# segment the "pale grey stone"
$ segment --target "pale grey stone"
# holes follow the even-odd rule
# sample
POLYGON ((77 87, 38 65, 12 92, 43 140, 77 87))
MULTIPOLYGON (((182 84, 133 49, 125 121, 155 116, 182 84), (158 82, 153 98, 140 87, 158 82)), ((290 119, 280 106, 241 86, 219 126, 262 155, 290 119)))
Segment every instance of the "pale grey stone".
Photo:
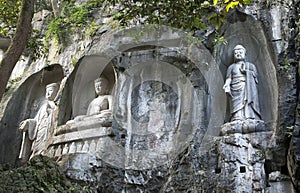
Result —
POLYGON ((223 125, 222 124, 220 135, 224 135, 236 133, 244 133, 242 134, 257 132, 262 132, 267 130, 264 121, 260 120, 250 119, 246 120, 238 120, 232 121, 223 125))
POLYGON ((111 128, 103 127, 99 126, 101 127, 88 129, 77 131, 71 132, 54 136, 52 144, 56 144, 72 142, 74 141, 87 139, 92 138, 108 136, 112 135, 112 131, 111 128))
MULTIPOLYGON (((257 72, 257 77, 258 83, 257 85, 259 106, 261 118, 266 124, 267 130, 271 130, 277 128, 278 112, 278 86, 277 79, 276 64, 274 60, 274 51, 268 47, 269 43, 268 35, 264 32, 264 27, 252 17, 237 10, 228 14, 228 23, 224 24, 221 30, 224 37, 228 42, 228 44, 221 44, 216 46, 216 60, 223 75, 224 79, 226 79, 226 72, 230 64, 234 63, 233 59, 234 57, 232 51, 236 45, 242 45, 247 49, 246 57, 246 61, 255 65, 257 72)), ((229 122, 231 114, 229 107, 226 114, 226 122, 229 122)), ((230 103, 229 99, 227 104, 224 100, 225 105, 230 103)))
POLYGON ((264 162, 265 160, 263 152, 259 149, 253 147, 251 143, 251 139, 244 135, 235 133, 237 134, 231 134, 227 136, 222 137, 218 145, 218 163, 217 167, 219 172, 217 175, 217 186, 216 190, 228 189, 232 192, 250 192, 248 193, 257 192, 263 192, 266 187, 266 180, 264 166, 264 162))
POLYGON ((290 181, 290 177, 282 174, 281 173, 280 171, 273 171, 275 172, 271 172, 269 175, 269 181, 271 182, 286 181, 290 181))
MULTIPOLYGON (((186 51, 173 45, 172 51, 166 49, 148 48, 144 43, 151 45, 156 39, 149 34, 140 36, 141 43, 137 45, 129 35, 114 36, 110 34, 101 34, 108 28, 104 26, 98 32, 102 35, 81 40, 76 36, 74 42, 59 53, 52 46, 49 60, 58 61, 63 65, 67 76, 71 73, 67 79, 59 110, 59 127, 56 131, 54 139, 62 138, 50 147, 49 153, 55 157, 56 149, 58 161, 68 159, 66 165, 61 164, 70 178, 92 182, 97 181, 97 187, 103 192, 218 192, 226 191, 237 192, 260 192, 268 191, 273 192, 292 191, 290 181, 287 186, 285 181, 271 182, 271 187, 265 188, 262 181, 267 179, 262 168, 270 166, 264 162, 263 155, 273 134, 273 143, 279 148, 278 153, 267 158, 272 162, 272 169, 285 166, 286 148, 275 143, 287 142, 284 137, 277 138, 285 135, 285 124, 293 123, 293 105, 290 105, 286 118, 288 122, 278 122, 277 117, 282 120, 286 113, 278 116, 278 105, 286 107, 294 101, 292 92, 282 89, 280 93, 285 102, 278 102, 278 82, 284 86, 288 82, 276 76, 275 64, 284 58, 277 53, 294 53, 292 49, 286 50, 288 32, 286 24, 273 23, 281 19, 286 20, 290 15, 279 4, 286 4, 287 0, 273 3, 272 7, 265 9, 269 18, 263 24, 250 16, 240 13, 230 18, 230 12, 228 22, 219 30, 228 42, 227 46, 222 44, 216 46, 217 60, 221 58, 220 67, 221 74, 225 74, 228 65, 232 63, 231 49, 237 44, 243 44, 247 49, 247 60, 257 67, 259 83, 258 87, 261 116, 265 124, 255 120, 233 124, 220 127, 224 122, 224 110, 226 106, 221 86, 217 86, 217 79, 223 78, 208 70, 211 65, 201 51, 195 49, 189 50, 190 59, 199 58, 194 66, 186 63, 178 54, 186 51), (104 66, 109 63, 113 66, 116 73, 116 86, 110 94, 121 98, 114 105, 115 112, 108 116, 82 120, 77 119, 77 126, 67 125, 66 122, 78 116, 86 116, 90 102, 95 98, 93 86, 93 82, 99 75, 104 66), (152 98, 146 95, 147 87, 145 81, 170 86, 165 92, 172 99, 161 97, 152 98), (184 73, 180 74, 165 72, 171 69, 163 70, 146 67, 144 71, 140 70, 146 62, 156 65, 159 60, 170 63, 184 73), (225 136, 215 138, 210 136, 209 139, 212 145, 203 147, 202 140, 210 121, 213 125, 213 133, 223 132, 225 136), (168 81, 161 81, 161 75, 168 77, 173 76, 186 78, 191 84, 180 83, 178 89, 168 81), (155 152, 150 152, 146 154, 140 151, 163 146, 167 146, 161 149, 161 160, 157 160, 155 152), (136 167, 140 168, 156 166, 162 161, 167 161, 169 165, 138 171, 127 169, 136 167), (169 148, 185 142, 189 144, 182 149, 175 147, 176 153, 168 158, 169 148), (174 124, 178 127, 182 135, 175 137, 168 133, 174 124), (136 69, 134 78, 139 79, 139 83, 130 83, 128 73, 132 69, 136 69), (129 118, 140 123, 152 123, 145 126, 141 124, 146 130, 130 125, 129 118), (93 134, 104 132, 100 128, 111 128, 107 135, 93 137, 93 134), (103 51, 114 57, 111 62, 99 56, 103 51), (173 103, 180 113, 169 110, 163 113, 173 103), (72 61, 81 58, 73 72, 72 61), (148 128, 157 131, 147 137, 144 132, 151 133, 148 128), (190 142, 189 134, 192 129, 196 130, 190 142), (88 153, 78 153, 82 150, 86 151, 84 146, 89 146, 88 153), (65 146, 69 147, 68 156, 64 154, 65 146), (195 101, 187 109, 187 101, 195 101), (280 30, 285 30, 287 35, 280 34, 280 30), (232 133, 244 134, 232 137, 232 133), (163 101, 167 101, 159 107, 158 103, 163 101), (193 92, 187 88, 191 87, 195 88, 193 92), (84 136, 75 135, 84 132, 84 136), (169 143, 163 140, 170 140, 174 143, 169 143), (149 98, 149 103, 142 101, 149 98), (217 143, 218 151, 214 150, 217 143), (148 76, 153 72, 154 76, 148 76)), ((12 101, 19 104, 24 100, 29 101, 27 108, 15 105, 8 107, 15 113, 7 114, 12 118, 1 120, 1 144, 10 143, 12 148, 0 148, 1 154, 0 161, 13 160, 18 150, 9 140, 16 141, 20 139, 13 134, 18 128, 10 122, 18 123, 25 118, 34 117, 39 107, 40 100, 36 97, 35 102, 31 102, 33 97, 25 97, 25 93, 30 93, 27 85, 26 88, 17 93, 20 97, 12 101), (28 113, 23 111, 17 109, 27 109, 28 113)), ((171 45, 176 38, 180 41, 180 35, 169 30, 158 41, 171 45)), ((262 18, 262 8, 257 1, 248 12, 258 19, 262 18)), ((288 168, 296 171, 298 157, 296 152, 290 152, 288 168)), ((296 150, 297 144, 294 138, 290 151, 296 150)), ((44 66, 39 61, 35 66, 44 66)), ((296 41, 290 41, 293 48, 296 41)), ((298 178, 292 171, 291 176, 298 178)), ((39 94, 41 89, 35 89, 39 94)))
POLYGON ((270 182, 269 188, 268 186, 266 189, 266 193, 281 193, 285 192, 292 193, 296 193, 297 191, 295 190, 293 185, 289 178, 288 179, 278 180, 270 182))

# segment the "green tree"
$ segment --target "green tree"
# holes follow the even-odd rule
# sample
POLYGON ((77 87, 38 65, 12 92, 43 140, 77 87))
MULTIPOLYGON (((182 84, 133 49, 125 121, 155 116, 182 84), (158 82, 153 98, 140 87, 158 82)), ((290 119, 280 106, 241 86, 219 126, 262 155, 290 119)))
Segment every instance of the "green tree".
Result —
MULTIPOLYGON (((15 66, 23 52, 25 48, 32 29, 31 23, 34 11, 34 0, 22 0, 19 15, 17 21, 16 29, 13 37, 8 48, 4 54, 3 58, 0 64, 0 100, 1 100, 6 88, 7 83, 12 72, 15 66)), ((11 18, 11 26, 14 26, 13 20, 14 22, 15 17, 13 17, 6 20, 10 21, 11 18)), ((4 16, 9 16, 11 10, 7 10, 7 13, 4 13, 4 16)), ((4 1, 6 0, 0 2, 4 5, 7 2, 11 3, 11 1, 4 1)), ((12 1, 15 2, 19 2, 17 1, 12 1)))

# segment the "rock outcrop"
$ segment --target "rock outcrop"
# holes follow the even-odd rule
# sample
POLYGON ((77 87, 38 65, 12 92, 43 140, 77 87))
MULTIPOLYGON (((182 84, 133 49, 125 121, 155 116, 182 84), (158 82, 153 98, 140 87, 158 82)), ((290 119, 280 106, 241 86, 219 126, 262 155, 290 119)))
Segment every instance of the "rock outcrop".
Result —
MULTIPOLYGON (((54 115, 53 125, 50 129, 51 136, 48 140, 45 154, 51 158, 37 156, 23 167, 9 170, 1 168, 0 190, 66 192, 89 190, 96 192, 266 192, 278 193, 284 191, 293 192, 300 191, 300 127, 299 62, 300 48, 299 33, 299 1, 280 0, 282 1, 255 1, 251 5, 228 12, 227 21, 218 31, 229 42, 225 44, 213 44, 214 33, 206 33, 201 45, 193 44, 184 31, 164 26, 151 25, 134 27, 125 30, 113 31, 105 24, 97 31, 93 37, 74 34, 72 43, 61 47, 51 43, 48 58, 41 58, 20 74, 24 73, 19 84, 12 85, 11 96, 7 95, 1 105, 0 142, 0 163, 20 164, 18 157, 22 139, 19 125, 21 121, 35 116, 44 99, 44 86, 49 83, 61 81, 61 86, 55 103, 58 108, 54 115), (247 48, 246 59, 257 67, 258 92, 261 120, 239 120, 230 123, 230 102, 222 88, 227 68, 233 62, 232 48, 240 43, 247 48), (107 94, 113 98, 110 102, 99 101, 99 114, 88 115, 89 104, 96 98, 93 81, 102 76, 107 79, 107 94), (64 176, 65 175, 73 182, 83 183, 83 186, 71 184, 64 176), (59 164, 60 169, 52 160, 59 164), (104 109, 109 111, 100 113, 104 109)), ((44 31, 50 12, 42 11, 35 15, 34 27, 44 31)))

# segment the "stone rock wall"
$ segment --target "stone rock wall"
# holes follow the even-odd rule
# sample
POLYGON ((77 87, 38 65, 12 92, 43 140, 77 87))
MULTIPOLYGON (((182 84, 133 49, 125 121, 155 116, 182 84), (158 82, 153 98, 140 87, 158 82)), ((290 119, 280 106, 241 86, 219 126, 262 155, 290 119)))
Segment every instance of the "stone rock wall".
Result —
MULTIPOLYGON (((17 127, 23 119, 34 116, 33 101, 42 98, 42 86, 38 84, 48 60, 52 63, 58 63, 63 67, 65 77, 62 83, 62 91, 58 100, 59 106, 57 121, 57 127, 64 126, 68 121, 86 113, 88 104, 94 96, 91 83, 102 73, 112 73, 111 92, 115 97, 113 118, 110 125, 96 129, 91 133, 84 129, 58 134, 51 142, 48 155, 55 158, 62 167, 66 175, 75 181, 86 182, 92 191, 105 192, 268 192, 272 192, 293 191, 292 183, 299 191, 299 109, 295 111, 299 95, 299 77, 297 73, 299 62, 299 1, 280 0, 282 1, 256 1, 245 8, 234 11, 228 15, 227 22, 220 30, 228 41, 228 45, 212 46, 211 36, 203 42, 213 52, 208 55, 205 47, 190 47, 186 44, 182 44, 181 34, 176 30, 165 30, 155 38, 147 33, 135 38, 127 34, 142 30, 133 28, 125 33, 113 33, 103 26, 94 37, 74 35, 73 43, 63 49, 54 44, 50 48, 49 57, 40 59, 28 68, 21 85, 13 96, 9 98, 6 106, 2 106, 0 130, 0 163, 16 163, 22 137, 17 127), (228 117, 228 107, 222 87, 226 68, 231 62, 230 48, 239 42, 249 48, 248 59, 257 65, 259 76, 263 119, 269 131, 249 134, 231 134, 219 137, 220 127, 228 117), (159 151, 159 157, 153 158, 153 148, 168 147, 159 151), (27 97, 29 88, 38 92, 38 96, 27 97), (212 60, 215 50, 217 66, 212 60), (152 135, 144 135, 146 130, 152 135), (171 132, 180 133, 177 137, 171 132)), ((49 12, 42 11, 35 16, 35 27, 43 30, 49 12)), ((65 186, 63 190, 68 191, 71 186, 65 186)), ((61 68, 58 76, 52 76, 62 78, 61 68)), ((20 174, 15 174, 13 180, 20 174)), ((56 186, 51 188, 61 190, 56 186)))

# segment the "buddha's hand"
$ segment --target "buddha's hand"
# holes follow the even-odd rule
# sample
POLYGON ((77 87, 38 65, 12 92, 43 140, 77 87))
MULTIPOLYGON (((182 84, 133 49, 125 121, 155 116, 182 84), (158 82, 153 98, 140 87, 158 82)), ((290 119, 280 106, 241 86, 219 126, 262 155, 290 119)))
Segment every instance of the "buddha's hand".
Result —
POLYGON ((19 126, 19 130, 22 130, 20 131, 24 132, 28 131, 29 127, 29 120, 25 120, 21 122, 19 126))

